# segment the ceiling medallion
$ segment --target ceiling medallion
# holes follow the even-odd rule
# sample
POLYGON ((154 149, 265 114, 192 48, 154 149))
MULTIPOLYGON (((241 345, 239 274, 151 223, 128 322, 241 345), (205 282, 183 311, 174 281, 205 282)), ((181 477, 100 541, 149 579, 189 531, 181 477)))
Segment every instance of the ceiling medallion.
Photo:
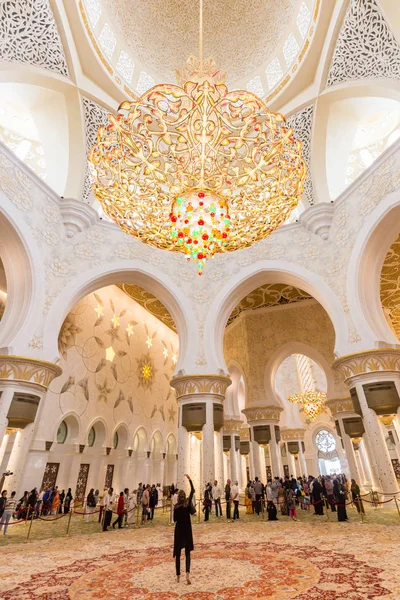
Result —
POLYGON ((316 390, 310 390, 299 394, 295 394, 288 397, 288 402, 296 403, 303 406, 304 412, 311 421, 314 421, 318 415, 323 409, 324 405, 327 400, 327 394, 323 392, 316 390))
POLYGON ((206 262, 217 253, 245 248, 268 236, 286 221, 302 196, 307 168, 301 153, 302 143, 295 139, 282 114, 270 112, 264 102, 253 93, 242 90, 229 91, 223 83, 225 75, 217 70, 212 58, 202 60, 202 0, 200 0, 200 59, 190 56, 185 70, 177 73, 179 81, 186 80, 182 87, 171 84, 156 85, 135 101, 121 103, 118 116, 109 115, 109 126, 99 128, 96 143, 89 154, 94 192, 104 211, 122 230, 152 246, 182 253, 195 261, 200 275, 206 262))

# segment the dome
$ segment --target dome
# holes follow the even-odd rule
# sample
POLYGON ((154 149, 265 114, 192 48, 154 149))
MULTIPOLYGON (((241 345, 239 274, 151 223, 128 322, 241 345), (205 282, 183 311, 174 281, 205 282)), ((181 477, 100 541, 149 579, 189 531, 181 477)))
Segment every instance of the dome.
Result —
MULTIPOLYGON (((282 0, 279 4, 270 0, 260 2, 242 0, 232 3, 222 0, 205 0, 203 9, 204 57, 212 56, 216 62, 217 68, 226 73, 228 86, 246 88, 262 96, 276 87, 282 80, 287 70, 293 66, 301 51, 310 28, 314 7, 314 0, 282 0)), ((129 85, 136 80, 136 92, 141 93, 156 82, 176 82, 176 69, 181 69, 190 55, 199 56, 199 6, 197 2, 171 0, 166 4, 160 0, 133 3, 128 0, 84 0, 84 8, 88 16, 87 23, 107 60, 129 85)))

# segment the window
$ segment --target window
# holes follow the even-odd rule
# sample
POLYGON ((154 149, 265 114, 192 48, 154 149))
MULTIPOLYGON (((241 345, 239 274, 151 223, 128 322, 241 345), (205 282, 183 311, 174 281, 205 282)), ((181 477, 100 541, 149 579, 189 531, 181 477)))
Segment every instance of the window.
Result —
POLYGON ((94 445, 96 437, 96 433, 94 427, 91 427, 91 428, 88 435, 88 446, 91 447, 94 445))
POLYGON ((57 443, 62 444, 64 444, 66 440, 68 433, 68 429, 67 425, 65 421, 62 421, 59 426, 57 433, 57 443))
POLYGON ((115 450, 118 446, 118 440, 119 442, 118 434, 116 431, 113 438, 113 447, 115 450))
POLYGON ((319 451, 326 453, 333 452, 336 448, 336 441, 333 435, 329 431, 325 430, 320 430, 316 436, 316 445, 319 451))

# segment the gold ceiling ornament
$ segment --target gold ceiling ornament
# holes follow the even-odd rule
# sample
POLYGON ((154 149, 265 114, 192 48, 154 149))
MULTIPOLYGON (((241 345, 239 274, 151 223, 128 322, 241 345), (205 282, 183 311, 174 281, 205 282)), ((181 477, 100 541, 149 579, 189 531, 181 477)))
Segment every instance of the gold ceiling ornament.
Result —
POLYGON ((315 420, 318 415, 322 410, 327 400, 327 394, 318 390, 309 390, 298 394, 294 394, 288 397, 288 402, 296 403, 303 406, 304 412, 308 417, 311 421, 315 420))
POLYGON ((185 72, 192 76, 182 87, 171 84, 156 85, 133 102, 125 101, 120 105, 118 116, 109 115, 109 125, 98 130, 97 140, 88 157, 94 183, 93 190, 106 215, 119 225, 122 230, 152 246, 182 253, 196 261, 200 275, 206 262, 217 253, 245 248, 266 237, 285 222, 302 197, 307 170, 301 151, 302 144, 294 136, 281 114, 271 112, 262 100, 252 93, 244 90, 227 91, 211 58, 203 63, 202 48, 202 0, 200 0, 200 44, 199 61, 190 56, 185 72))
POLYGON ((389 325, 400 341, 400 234, 397 239, 392 244, 386 256, 382 267, 380 279, 380 297, 385 317, 389 325))

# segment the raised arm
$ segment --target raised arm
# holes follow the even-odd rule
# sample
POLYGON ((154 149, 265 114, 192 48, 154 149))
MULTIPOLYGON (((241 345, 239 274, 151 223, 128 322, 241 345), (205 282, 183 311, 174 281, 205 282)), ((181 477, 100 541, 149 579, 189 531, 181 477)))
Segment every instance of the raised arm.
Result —
POLYGON ((186 476, 188 479, 190 486, 191 490, 190 491, 188 503, 189 505, 193 502, 192 501, 195 491, 195 487, 194 489, 193 483, 189 475, 186 475, 186 476))

